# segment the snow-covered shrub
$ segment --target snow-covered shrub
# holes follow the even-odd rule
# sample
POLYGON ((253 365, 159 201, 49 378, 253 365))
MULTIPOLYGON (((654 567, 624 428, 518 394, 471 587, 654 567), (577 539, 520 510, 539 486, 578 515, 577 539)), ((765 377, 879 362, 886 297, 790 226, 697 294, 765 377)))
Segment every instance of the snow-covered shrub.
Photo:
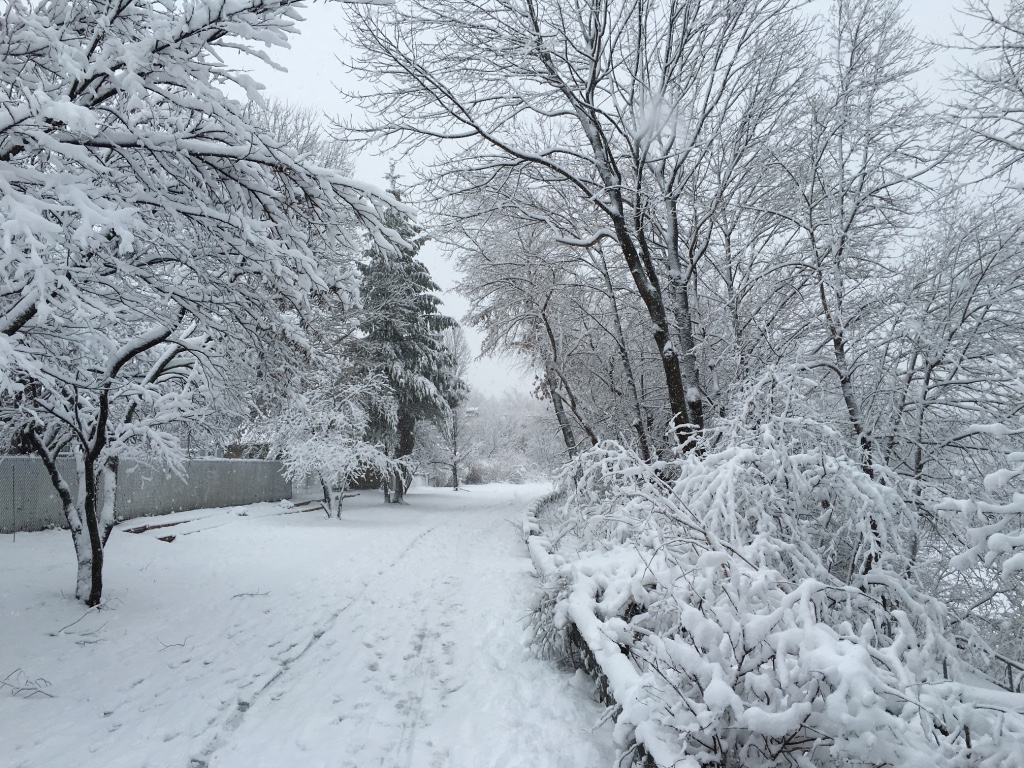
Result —
MULTIPOLYGON (((1021 623, 1024 619, 1024 585, 1021 578, 1024 564, 1024 452, 1012 452, 1007 457, 1008 466, 984 477, 984 497, 965 500, 946 499, 935 506, 945 529, 959 532, 963 539, 963 549, 950 562, 951 570, 942 576, 956 606, 956 627, 961 634, 969 637, 979 663, 986 664, 993 674, 1003 673, 1005 666, 997 657, 996 650, 1018 658, 1024 655, 1024 636, 1021 632, 1021 623)), ((1024 683, 1024 679, 1018 674, 1017 687, 1024 683)))
POLYGON ((570 655, 567 645, 567 638, 564 631, 564 622, 558 621, 559 608, 569 596, 572 585, 570 575, 562 573, 542 576, 542 589, 538 591, 529 619, 529 626, 532 638, 531 645, 540 657, 562 663, 568 662, 570 655))
POLYGON ((367 377, 362 380, 321 386, 308 392, 294 392, 262 426, 271 439, 271 454, 283 461, 285 476, 292 480, 316 474, 322 487, 328 517, 339 517, 345 492, 356 478, 367 472, 386 473, 395 463, 379 447, 364 440, 369 418, 366 402, 380 395, 382 384, 376 377, 367 377))
POLYGON ((902 501, 887 478, 838 452, 806 448, 807 442, 787 437, 777 421, 769 420, 755 430, 722 442, 729 448, 684 454, 648 465, 627 449, 606 441, 578 458, 562 475, 571 492, 563 512, 583 551, 549 582, 552 620, 567 640, 579 624, 589 644, 604 644, 604 663, 622 666, 613 649, 632 661, 633 669, 606 670, 620 712, 617 729, 624 746, 636 741, 661 764, 689 766, 1001 766, 1011 764, 1024 733, 1023 700, 957 681, 974 681, 952 638, 944 606, 921 589, 913 572, 915 511, 902 501))

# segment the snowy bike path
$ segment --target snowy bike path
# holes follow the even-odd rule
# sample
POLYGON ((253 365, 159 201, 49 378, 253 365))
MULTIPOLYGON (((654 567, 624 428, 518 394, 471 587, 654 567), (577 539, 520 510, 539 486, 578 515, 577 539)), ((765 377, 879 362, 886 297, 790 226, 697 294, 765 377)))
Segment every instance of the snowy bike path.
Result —
MULTIPOLYGON (((609 726, 594 728, 603 711, 570 675, 537 658, 521 643, 535 580, 516 523, 538 487, 491 486, 460 493, 430 489, 411 494, 407 507, 386 507, 370 494, 349 502, 340 523, 312 513, 281 514, 284 508, 265 505, 221 522, 178 526, 185 534, 173 543, 152 543, 175 527, 118 539, 111 570, 115 607, 76 642, 72 633, 47 641, 62 654, 6 659, 53 681, 54 699, 0 702, 0 766, 124 765, 169 768, 368 768, 593 767, 615 762, 609 726), (33 724, 36 736, 4 731, 4 715, 13 715, 33 724), (89 695, 81 690, 88 664, 103 683, 89 695), (155 573, 150 585, 131 581, 139 567, 155 573), (4 736, 14 736, 13 762, 4 763, 4 736), (162 599, 160 612, 137 611, 139 604, 162 599)), ((36 614, 58 626, 73 611, 62 601, 36 614)))
POLYGON ((608 736, 590 733, 601 709, 569 686, 567 677, 532 657, 521 641, 532 582, 530 562, 514 525, 527 499, 518 493, 511 498, 477 489, 456 495, 451 491, 409 497, 413 509, 430 509, 431 523, 383 572, 366 576, 363 593, 274 691, 254 703, 225 746, 213 753, 210 768, 294 765, 299 755, 303 765, 413 767, 478 766, 594 766, 613 762, 608 736))

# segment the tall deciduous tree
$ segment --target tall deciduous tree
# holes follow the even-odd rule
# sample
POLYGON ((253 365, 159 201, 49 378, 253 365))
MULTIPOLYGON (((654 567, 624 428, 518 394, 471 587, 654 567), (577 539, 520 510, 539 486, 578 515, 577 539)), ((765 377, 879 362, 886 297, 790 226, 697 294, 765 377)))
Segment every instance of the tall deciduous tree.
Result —
POLYGON ((796 284, 814 304, 830 360, 821 363, 834 373, 852 430, 860 446, 866 471, 872 473, 871 463, 877 459, 877 446, 857 388, 858 337, 854 326, 864 314, 863 307, 893 278, 898 252, 921 193, 920 179, 935 167, 934 122, 915 91, 913 78, 924 66, 922 50, 905 22, 899 0, 838 0, 830 13, 818 86, 810 92, 797 123, 793 151, 785 163, 791 209, 779 211, 790 218, 801 238, 793 260, 799 264, 794 274, 796 284))
MULTIPOLYGON (((451 471, 451 483, 454 490, 459 491, 468 445, 465 426, 469 417, 464 407, 464 403, 467 392, 461 390, 449 394, 447 410, 433 419, 439 439, 441 452, 451 471)), ((456 325, 444 331, 443 342, 450 355, 453 375, 460 380, 465 380, 472 358, 472 353, 462 327, 456 325)))
POLYGON ((676 439, 688 445, 704 421, 689 295, 693 265, 706 243, 709 216, 735 181, 749 154, 744 147, 772 126, 772 102, 792 96, 791 82, 798 71, 800 30, 787 20, 796 4, 787 0, 638 0, 634 2, 549 2, 545 0, 420 0, 390 15, 362 14, 355 35, 367 56, 358 69, 384 86, 366 105, 379 119, 370 134, 414 143, 437 138, 450 139, 459 148, 437 166, 435 176, 446 194, 474 200, 483 177, 538 220, 559 226, 546 210, 532 207, 520 191, 540 185, 557 186, 587 202, 600 221, 583 232, 569 225, 560 230, 562 241, 584 247, 609 238, 631 277, 634 290, 647 312, 647 331, 656 347, 676 439), (726 161, 710 196, 702 162, 722 136, 743 138, 736 152, 718 152, 726 161), (707 198, 711 209, 683 206, 707 198))

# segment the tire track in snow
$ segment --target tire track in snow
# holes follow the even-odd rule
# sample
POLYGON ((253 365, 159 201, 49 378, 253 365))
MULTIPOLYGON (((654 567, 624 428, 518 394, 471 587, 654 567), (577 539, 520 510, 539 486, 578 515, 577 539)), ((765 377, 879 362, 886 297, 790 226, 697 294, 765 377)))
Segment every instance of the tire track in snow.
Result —
MULTIPOLYGON (((403 707, 399 735, 389 763, 381 756, 380 768, 419 768, 414 759, 419 733, 426 717, 428 696, 436 697, 435 708, 446 707, 445 701, 450 694, 463 686, 464 682, 451 689, 452 680, 443 678, 439 666, 451 663, 450 655, 455 643, 455 631, 450 621, 435 622, 417 592, 411 601, 404 601, 396 610, 411 612, 415 605, 419 611, 419 626, 412 639, 411 650, 403 659, 412 661, 411 665, 403 670, 402 678, 418 682, 414 690, 408 692, 407 704, 403 707)), ((440 589, 436 577, 429 585, 430 594, 442 607, 442 612, 450 615, 463 607, 457 601, 458 582, 450 575, 440 581, 440 589)), ((441 765, 444 755, 435 754, 431 766, 441 765)), ((461 533, 454 544, 457 551, 461 533)))
MULTIPOLYGON (((522 623, 533 578, 519 532, 508 524, 525 503, 507 494, 496 503, 493 495, 468 493, 443 498, 435 492, 413 502, 415 510, 432 516, 439 529, 376 578, 367 580, 366 598, 337 623, 335 629, 253 708, 208 764, 208 768, 280 768, 286 766, 345 768, 585 768, 613 763, 609 728, 597 736, 592 729, 603 708, 569 686, 569 676, 538 660, 522 645, 522 623)), ((377 569, 352 572, 360 583, 377 569)))
MULTIPOLYGON (((426 667, 432 666, 433 638, 424 624, 415 635, 417 642, 413 648, 417 662, 413 667, 409 676, 412 680, 420 680, 419 690, 406 700, 408 704, 403 708, 405 716, 401 724, 401 728, 394 752, 395 756, 394 764, 402 764, 407 768, 411 768, 413 750, 423 709, 423 700, 426 693, 428 678, 426 667), (429 647, 426 641, 430 640, 429 647)), ((385 765, 383 756, 380 765, 385 765)))
POLYGON ((427 536, 438 529, 439 525, 435 525, 416 535, 387 566, 379 570, 375 576, 363 584, 363 592, 353 597, 343 606, 333 613, 313 632, 305 646, 295 655, 279 662, 281 667, 266 680, 264 684, 244 699, 239 699, 235 709, 221 725, 217 727, 216 732, 200 752, 199 756, 191 758, 187 768, 208 768, 210 761, 215 753, 226 745, 230 734, 238 729, 250 708, 298 662, 312 650, 326 633, 333 629, 342 615, 358 602, 366 598, 365 590, 390 572, 427 536))

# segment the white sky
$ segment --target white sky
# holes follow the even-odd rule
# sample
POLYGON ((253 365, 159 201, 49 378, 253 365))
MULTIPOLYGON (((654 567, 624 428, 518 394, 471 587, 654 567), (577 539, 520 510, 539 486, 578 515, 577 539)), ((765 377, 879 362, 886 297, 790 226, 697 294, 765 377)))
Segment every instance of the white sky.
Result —
MULTIPOLYGON (((304 8, 305 21, 299 25, 300 34, 293 37, 291 50, 275 49, 274 59, 288 70, 284 73, 262 65, 252 68, 255 79, 266 86, 265 95, 321 110, 328 116, 344 119, 354 115, 355 106, 337 91, 339 85, 350 91, 359 90, 359 85, 346 71, 342 62, 352 56, 338 31, 345 26, 345 14, 341 3, 315 2, 304 8)), ((507 390, 530 391, 532 378, 511 360, 483 359, 473 363, 469 376, 472 387, 482 393, 498 395, 507 390)), ((923 38, 948 39, 954 31, 954 9, 962 5, 951 0, 905 0, 909 18, 923 38)), ((429 244, 419 254, 441 288, 445 311, 460 320, 468 308, 467 301, 452 290, 459 278, 457 268, 440 255, 436 247, 429 244)), ((383 185, 389 162, 387 158, 365 154, 356 158, 355 176, 362 180, 383 185)), ((475 353, 479 352, 479 335, 467 328, 467 333, 475 353)), ((941 88, 944 78, 937 72, 926 80, 941 88)), ((813 0, 811 9, 827 9, 826 0, 813 0)), ((409 179, 409 168, 400 165, 398 171, 409 179)))

